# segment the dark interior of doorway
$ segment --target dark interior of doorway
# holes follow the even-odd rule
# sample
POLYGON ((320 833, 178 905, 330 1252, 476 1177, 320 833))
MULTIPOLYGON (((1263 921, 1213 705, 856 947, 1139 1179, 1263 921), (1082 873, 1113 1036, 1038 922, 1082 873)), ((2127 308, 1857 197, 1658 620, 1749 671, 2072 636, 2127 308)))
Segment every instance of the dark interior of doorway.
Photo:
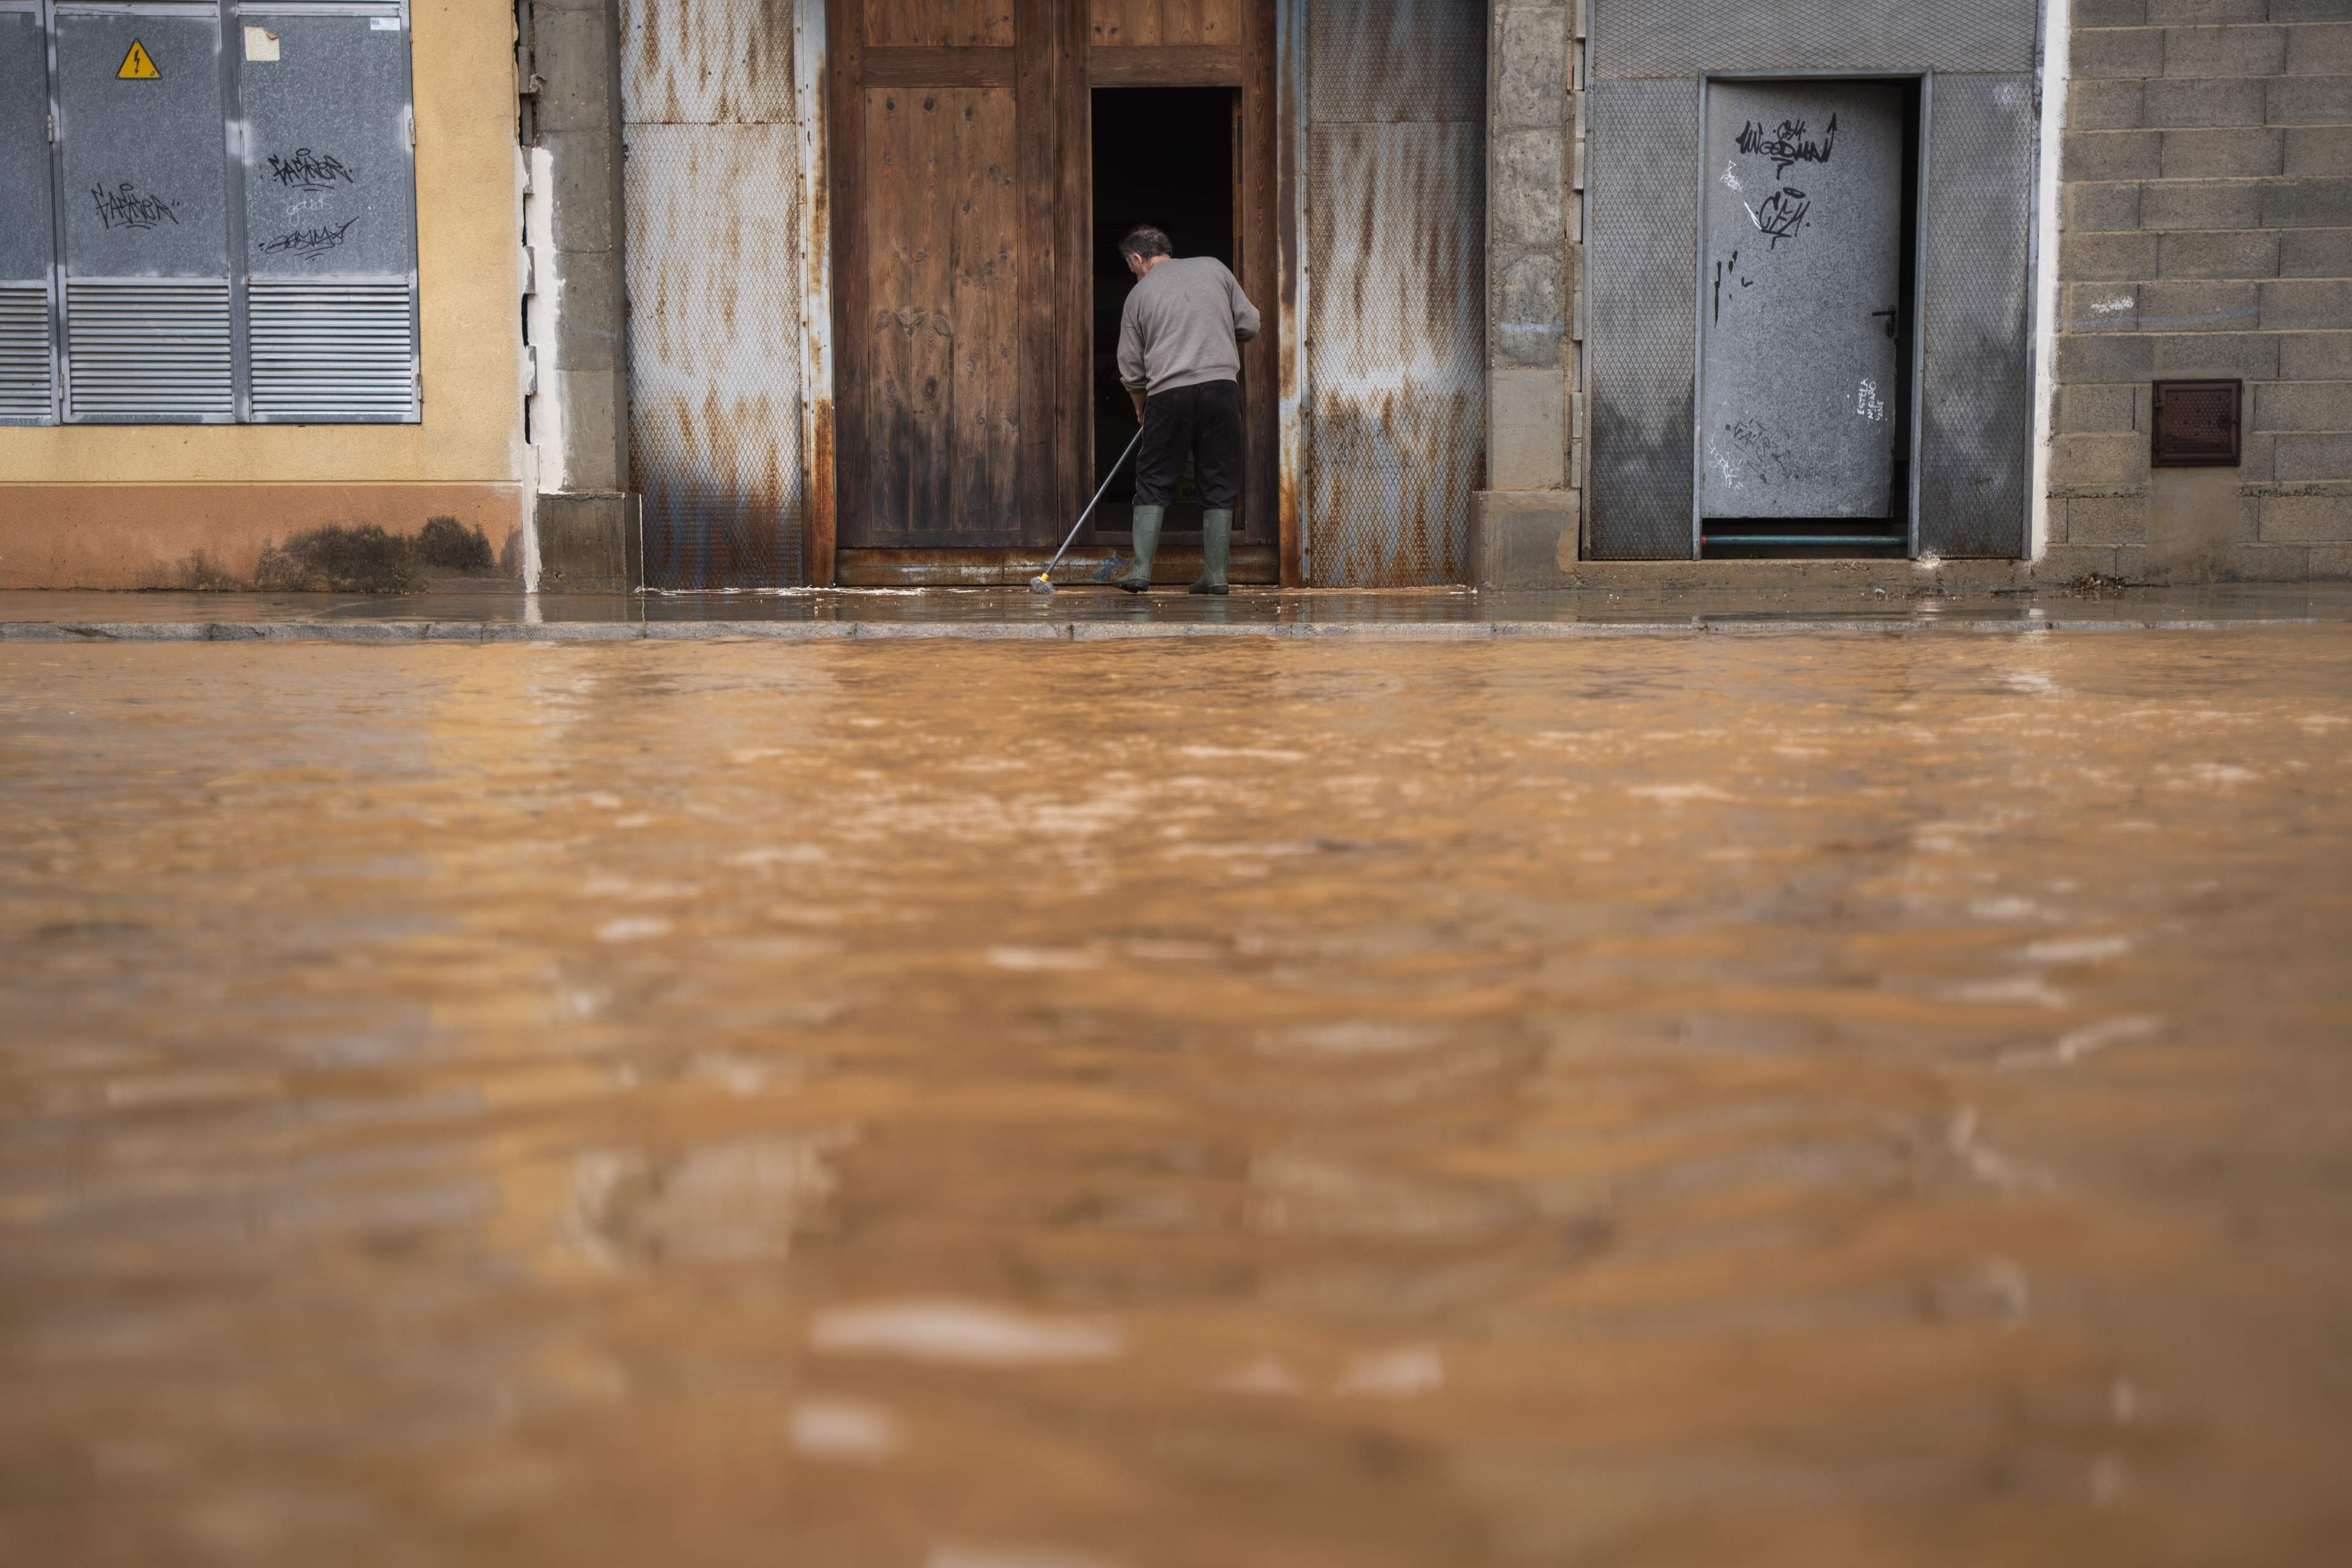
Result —
MULTIPOLYGON (((1137 224, 1151 224, 1169 234, 1175 256, 1213 256, 1236 270, 1238 92, 1229 88, 1105 88, 1092 92, 1091 162, 1093 279, 1093 473, 1088 494, 1122 455, 1137 429, 1130 398, 1119 380, 1116 360, 1122 310, 1134 282, 1117 247, 1137 224)), ((1121 468, 1097 510, 1092 531, 1097 536, 1129 533, 1133 493, 1132 464, 1121 468)), ((1163 524, 1169 531, 1199 530, 1200 512, 1189 472, 1163 524)))
POLYGON ((1918 240, 1921 97, 1918 81, 1905 83, 1900 300, 1904 302, 1896 329, 1898 377, 1889 432, 1895 442, 1893 472, 1885 521, 1852 519, 1738 521, 1706 519, 1700 532, 1702 559, 1903 558, 1908 555, 1911 527, 1911 470, 1918 240), (1820 543, 1790 542, 1818 537, 1820 543), (1876 536, 1876 542, 1854 542, 1876 536))

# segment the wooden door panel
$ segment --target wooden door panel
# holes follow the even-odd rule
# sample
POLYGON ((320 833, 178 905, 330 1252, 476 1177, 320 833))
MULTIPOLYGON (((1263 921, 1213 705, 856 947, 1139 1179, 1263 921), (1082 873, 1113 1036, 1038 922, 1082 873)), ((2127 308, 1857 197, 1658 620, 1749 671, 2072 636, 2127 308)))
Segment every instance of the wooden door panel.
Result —
POLYGON ((1022 345, 1019 334, 1017 250, 1021 222, 1013 169, 1016 129, 1013 94, 1000 89, 868 89, 865 131, 872 178, 865 208, 868 335, 866 339, 868 524, 875 543, 988 544, 1018 542, 1017 491, 1022 345))
POLYGON ((1158 47, 1240 44, 1244 30, 1243 0, 1091 0, 1091 43, 1100 47, 1158 47))
POLYGON ((1012 0, 863 0, 864 43, 868 47, 1011 46, 1014 43, 1015 25, 1012 0))

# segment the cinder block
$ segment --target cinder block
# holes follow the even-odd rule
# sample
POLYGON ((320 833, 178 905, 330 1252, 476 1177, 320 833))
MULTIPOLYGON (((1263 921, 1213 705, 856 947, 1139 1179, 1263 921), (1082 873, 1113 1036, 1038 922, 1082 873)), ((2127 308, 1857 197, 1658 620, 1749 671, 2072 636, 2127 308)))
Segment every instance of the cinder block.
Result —
POLYGON ((2117 435, 2061 435, 2053 440, 2050 476, 2052 486, 2077 492, 2087 489, 2118 490, 2143 487, 2148 471, 2147 441, 2137 434, 2117 435))
POLYGON ((561 384, 566 479, 569 487, 583 491, 618 491, 625 472, 626 372, 619 369, 561 370, 554 373, 561 384))
POLYGON ((2156 338, 2145 335, 2084 335, 2069 332, 2059 338, 2056 354, 2056 377, 2062 384, 2146 381, 2154 374, 2156 338))
POLYGON ((2352 434, 2283 434, 2274 438, 2273 479, 2280 483, 2352 479, 2352 434))
POLYGON ((2263 186, 2251 182, 2160 182, 2141 186, 2140 226, 2152 230, 2204 230, 2263 226, 2263 186))
POLYGON ((2269 20, 2277 23, 2341 21, 2352 13, 2352 5, 2347 5, 2347 0, 2269 0, 2268 8, 2269 20))
POLYGON ((2147 22, 2147 0, 2075 0, 2072 12, 2073 26, 2078 30, 2084 29, 2136 26, 2147 22))
POLYGON ((2061 322, 2068 332, 2127 332, 2139 331, 2139 284, 2109 283, 2062 284, 2061 322))
POLYGON ((2147 500, 2144 495, 2108 497, 2078 497, 2069 500, 2069 540, 2070 543, 2112 545, 2144 542, 2147 527, 2147 500))
POLYGON ((2126 230, 2139 227, 2139 204, 2141 186, 2136 182, 2101 183, 2069 183, 2064 188, 2063 226, 2069 233, 2126 230))
POLYGON ((1563 217, 1564 165, 1560 132, 1554 128, 1504 130, 1494 140, 1495 153, 1489 177, 1496 239, 1499 244, 1555 251, 1566 242, 1563 217))
POLYGON ((2284 69, 2291 76, 2352 76, 2352 23, 2324 23, 2292 27, 2284 69))
POLYGON ((2272 26, 2221 26, 2166 29, 2164 75, 2187 78, 2264 77, 2277 74, 2285 67, 2288 28, 2272 26))
POLYGON ((2280 276, 2328 278, 2352 276, 2352 228, 2301 228, 2283 231, 2278 270, 2280 276))
POLYGON ((2089 384, 2065 385, 2060 389, 2058 430, 2067 434, 2129 432, 2135 428, 2135 384, 2089 384))
POLYGON ((2234 281, 2210 280, 2148 283, 2140 289, 2141 317, 2149 329, 2163 331, 2243 331, 2254 328, 2263 316, 2261 289, 2270 285, 2234 281))
POLYGON ((2158 337, 2152 378, 2240 377, 2250 381, 2269 381, 2277 377, 2279 339, 2275 335, 2254 332, 2187 332, 2158 337))
POLYGON ((2072 504, 2072 498, 2061 497, 2046 498, 2044 511, 2045 519, 2044 543, 2049 544, 2063 544, 2068 542, 2069 510, 2072 504))
POLYGON ((1528 368, 1557 366, 1565 329, 1561 263, 1555 255, 1532 255, 1520 258, 1505 268, 1497 283, 1496 324, 1498 356, 1505 364, 1528 368))
POLYGON ((1489 474, 1492 484, 1517 492, 1559 489, 1565 484, 1567 402, 1564 377, 1558 369, 1517 370, 1498 369, 1489 374, 1489 474))
POLYGON ((2310 547, 2308 561, 2308 581, 2338 581, 2352 577, 2352 544, 2318 543, 2310 547))
POLYGON ((2061 278, 2074 280, 2107 279, 2137 280, 2155 277, 2158 267, 2159 236, 2147 231, 2069 234, 2061 245, 2061 278))
POLYGON ((2081 79, 2155 78, 2163 75, 2167 30, 2156 27, 2130 26, 2107 28, 2078 28, 2072 37, 2070 55, 2072 75, 2081 79))
POLYGON ((2352 178, 2319 178, 2297 177, 2267 182, 2261 186, 2262 199, 2261 224, 2266 226, 2341 226, 2352 224, 2352 178))
POLYGON ((2147 22, 2153 25, 2192 26, 2262 22, 2269 19, 2268 0, 2147 0, 2147 22))
POLYGON ((2336 330, 2352 323, 2352 282, 2345 279, 2284 279, 2260 285, 2262 294, 2261 327, 2265 331, 2336 330))
POLYGON ((2261 510, 2261 540, 2265 542, 2352 542, 2352 492, 2339 491, 2330 493, 2265 496, 2261 510))
POLYGON ((2285 150, 2283 172, 2290 175, 2336 176, 2352 168, 2352 125, 2295 127, 2284 131, 2285 150))
POLYGON ((2352 121, 2352 76, 2326 77, 2281 77, 2266 82, 2266 121, 2275 125, 2319 125, 2352 121))
POLYGON ((2067 129, 2074 131, 2103 131, 2134 129, 2142 125, 2143 82, 2133 79, 2081 80, 2071 85, 2067 100, 2067 129))
POLYGON ((2263 432, 2242 432, 2241 463, 2237 470, 2242 481, 2250 484, 2269 482, 2273 479, 2276 436, 2263 432))
POLYGON ((2290 333, 2279 338, 2279 380, 2300 381, 2352 379, 2352 331, 2290 333))
POLYGON ((2253 405, 2249 424, 2252 428, 2284 433, 2352 433, 2352 382, 2325 382, 2321 383, 2269 383, 2252 389, 2253 405))
POLYGON ((2048 581, 2063 583, 2088 575, 2110 576, 2116 574, 2116 553, 2113 547, 2087 546, 2070 542, 2063 544, 2051 544, 2036 564, 2036 576, 2048 581))
POLYGON ((2161 174, 2165 179, 2254 178, 2283 174, 2284 132, 2270 127, 2170 131, 2162 132, 2161 174))
POLYGON ((2062 170, 2065 179, 2090 181, 2132 180, 2156 178, 2162 173, 2163 132, 2146 131, 2067 132, 2063 140, 2062 170))
POLYGON ((586 129, 541 132, 540 145, 550 153, 552 184, 551 218, 555 246, 561 251, 609 251, 615 248, 618 219, 615 148, 602 126, 586 129))
POLYGON ((642 563, 639 552, 638 496, 605 493, 541 496, 537 501, 536 521, 541 568, 541 591, 627 593, 642 583, 642 563))
POLYGON ((1507 127, 1559 126, 1563 121, 1567 95, 1567 14, 1565 6, 1509 5, 1498 11, 1496 69, 1496 124, 1507 127))
POLYGON ((2167 128, 2257 126, 2264 123, 2266 81, 2260 78, 2170 78, 2144 83, 2141 125, 2167 128))
POLYGON ((612 16, 603 7, 575 8, 534 3, 532 27, 532 65, 544 84, 535 101, 535 122, 541 132, 591 130, 608 139, 618 132, 620 108, 614 96, 614 37, 612 16))
POLYGON ((1528 494, 1483 490, 1474 495, 1469 542, 1473 583, 1483 590, 1568 587, 1578 562, 1579 498, 1574 491, 1544 491, 1528 494))
POLYGON ((2147 511, 2147 550, 2141 574, 2153 580, 2179 583, 2218 580, 2233 575, 2233 552, 2254 515, 2242 503, 2236 473, 2227 468, 2163 468, 2152 472, 2147 511))
POLYGON ((2284 583, 2307 581, 2309 577, 2310 547, 2303 545, 2273 545, 2242 542, 2237 548, 2235 576, 2239 581, 2284 583))
POLYGON ((2278 230, 2224 230, 2163 234, 2158 274, 2165 279, 2253 279, 2275 277, 2280 270, 2278 230))

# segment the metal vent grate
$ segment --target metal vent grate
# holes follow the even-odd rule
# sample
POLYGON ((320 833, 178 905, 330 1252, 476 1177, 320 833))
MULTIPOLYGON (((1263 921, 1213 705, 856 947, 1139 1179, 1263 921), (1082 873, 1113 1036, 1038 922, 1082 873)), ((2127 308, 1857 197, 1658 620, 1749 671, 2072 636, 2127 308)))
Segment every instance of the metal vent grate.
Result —
POLYGON ((229 284, 226 279, 68 281, 67 312, 68 418, 79 421, 133 420, 151 424, 234 418, 229 284))
POLYGON ((1313 127, 1309 132, 1310 251, 1315 266, 1307 326, 1311 446, 1307 513, 1312 581, 1318 585, 1405 586, 1460 582, 1465 573, 1470 500, 1484 480, 1483 126, 1390 123, 1313 127))
POLYGON ((1693 552, 1693 410, 1696 343, 1696 80, 1598 82, 1591 94, 1588 392, 1591 412, 1591 546, 1598 559, 1687 559, 1693 552))
POLYGON ((645 573, 648 586, 670 588, 774 587, 802 581, 801 311, 796 132, 791 125, 631 126, 627 129, 626 192, 631 473, 642 500, 645 573))
POLYGON ((2031 405, 2028 321, 2031 199, 2037 170, 2031 79, 2024 76, 1938 76, 1931 87, 1929 173, 1920 216, 1926 233, 1921 454, 1917 542, 1921 554, 1969 557, 2012 557, 2025 554, 2030 488, 2029 423, 2031 405))
POLYGON ((2029 71, 2034 64, 2037 0, 1969 0, 1963 4, 1930 4, 1924 0, 1606 0, 1592 7, 1591 64, 1597 79, 1693 76, 1707 71, 1835 72, 1843 70, 1934 68, 1939 71, 2029 71))
POLYGON ((410 285, 404 279, 367 281, 254 277, 248 283, 253 419, 274 422, 413 422, 418 419, 417 367, 410 285))
POLYGON ((55 414, 49 302, 47 288, 43 284, 0 283, 0 422, 47 422, 55 414))

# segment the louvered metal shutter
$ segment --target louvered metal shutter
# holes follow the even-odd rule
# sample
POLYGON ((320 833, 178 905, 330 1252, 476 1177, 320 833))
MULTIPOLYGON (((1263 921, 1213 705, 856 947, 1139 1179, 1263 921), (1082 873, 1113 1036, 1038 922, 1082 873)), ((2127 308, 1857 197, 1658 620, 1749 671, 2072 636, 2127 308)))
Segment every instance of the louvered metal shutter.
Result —
POLYGON ((37 6, 24 0, 0 5, 0 424, 48 423, 55 418, 52 279, 53 219, 47 120, 47 36, 37 6))
POLYGON ((243 215, 250 337, 251 419, 262 422, 414 422, 421 416, 417 367, 415 237, 408 42, 397 4, 241 5, 240 23, 265 35, 258 47, 243 47, 238 91, 247 135, 243 215))

